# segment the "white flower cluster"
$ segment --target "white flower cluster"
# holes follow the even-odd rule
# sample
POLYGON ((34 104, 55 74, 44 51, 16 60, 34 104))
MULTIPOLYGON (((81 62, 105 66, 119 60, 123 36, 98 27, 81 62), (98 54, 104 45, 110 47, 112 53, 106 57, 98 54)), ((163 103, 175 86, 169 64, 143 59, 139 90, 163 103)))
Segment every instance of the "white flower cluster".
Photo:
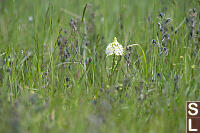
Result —
POLYGON ((105 53, 106 51, 107 56, 112 55, 117 55, 117 56, 121 55, 122 57, 123 53, 123 46, 119 44, 119 41, 118 43, 116 36, 114 39, 114 42, 110 43, 107 47, 105 53))

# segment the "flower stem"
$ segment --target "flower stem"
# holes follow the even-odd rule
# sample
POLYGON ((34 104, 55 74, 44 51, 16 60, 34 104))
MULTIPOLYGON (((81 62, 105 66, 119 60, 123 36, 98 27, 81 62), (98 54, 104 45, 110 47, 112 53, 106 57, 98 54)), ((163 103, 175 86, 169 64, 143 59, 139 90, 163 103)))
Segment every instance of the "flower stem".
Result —
POLYGON ((114 54, 113 56, 113 60, 111 72, 109 77, 110 79, 110 86, 112 82, 112 74, 114 69, 115 63, 115 58, 116 58, 114 54))
POLYGON ((121 61, 121 55, 120 57, 117 61, 117 63, 115 62, 116 60, 116 56, 114 55, 113 59, 113 63, 111 72, 110 77, 110 86, 112 83, 112 77, 118 66, 120 61, 121 61))

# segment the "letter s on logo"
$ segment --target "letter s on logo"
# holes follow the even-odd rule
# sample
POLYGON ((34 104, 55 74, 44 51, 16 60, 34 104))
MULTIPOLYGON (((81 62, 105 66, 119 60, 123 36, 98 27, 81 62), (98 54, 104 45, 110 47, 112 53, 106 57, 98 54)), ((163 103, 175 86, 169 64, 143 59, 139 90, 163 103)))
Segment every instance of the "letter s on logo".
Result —
POLYGON ((198 110, 197 107, 199 106, 196 103, 189 103, 188 107, 189 107, 189 110, 188 110, 189 115, 193 116, 198 114, 198 110), (194 113, 191 112, 191 110, 194 111, 194 113), (192 107, 192 105, 195 106, 195 107, 192 107), (195 108, 196 107, 196 108, 195 108))

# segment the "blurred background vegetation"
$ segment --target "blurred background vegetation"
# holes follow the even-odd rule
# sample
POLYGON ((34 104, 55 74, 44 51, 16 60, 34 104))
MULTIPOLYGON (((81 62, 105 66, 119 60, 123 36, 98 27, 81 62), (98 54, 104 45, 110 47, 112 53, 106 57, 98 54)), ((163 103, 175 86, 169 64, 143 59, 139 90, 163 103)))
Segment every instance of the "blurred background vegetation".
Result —
POLYGON ((188 100, 200 100, 200 57, 199 49, 200 47, 200 0, 36 0, 32 1, 26 0, 0 0, 0 132, 12 133, 53 132, 83 132, 96 133, 107 132, 111 133, 122 132, 126 133, 131 132, 141 133, 146 132, 154 133, 171 132, 185 133, 185 102, 188 100), (125 52, 119 64, 118 68, 112 76, 110 76, 110 68, 112 64, 112 56, 106 57, 105 50, 107 45, 112 42, 114 37, 117 37, 119 42, 123 45, 125 52), (147 72, 142 51, 136 47, 128 48, 127 46, 134 43, 140 44, 146 56, 147 66, 147 72))

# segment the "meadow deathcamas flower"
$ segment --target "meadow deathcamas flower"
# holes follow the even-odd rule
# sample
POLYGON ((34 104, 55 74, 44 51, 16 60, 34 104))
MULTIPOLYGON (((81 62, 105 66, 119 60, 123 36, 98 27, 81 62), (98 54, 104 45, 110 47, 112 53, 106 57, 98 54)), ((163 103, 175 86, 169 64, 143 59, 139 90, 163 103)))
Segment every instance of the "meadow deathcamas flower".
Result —
POLYGON ((107 55, 107 56, 111 55, 115 55, 120 56, 118 55, 122 56, 123 54, 123 46, 118 43, 120 42, 118 42, 116 37, 115 37, 113 42, 108 45, 105 52, 107 55))

